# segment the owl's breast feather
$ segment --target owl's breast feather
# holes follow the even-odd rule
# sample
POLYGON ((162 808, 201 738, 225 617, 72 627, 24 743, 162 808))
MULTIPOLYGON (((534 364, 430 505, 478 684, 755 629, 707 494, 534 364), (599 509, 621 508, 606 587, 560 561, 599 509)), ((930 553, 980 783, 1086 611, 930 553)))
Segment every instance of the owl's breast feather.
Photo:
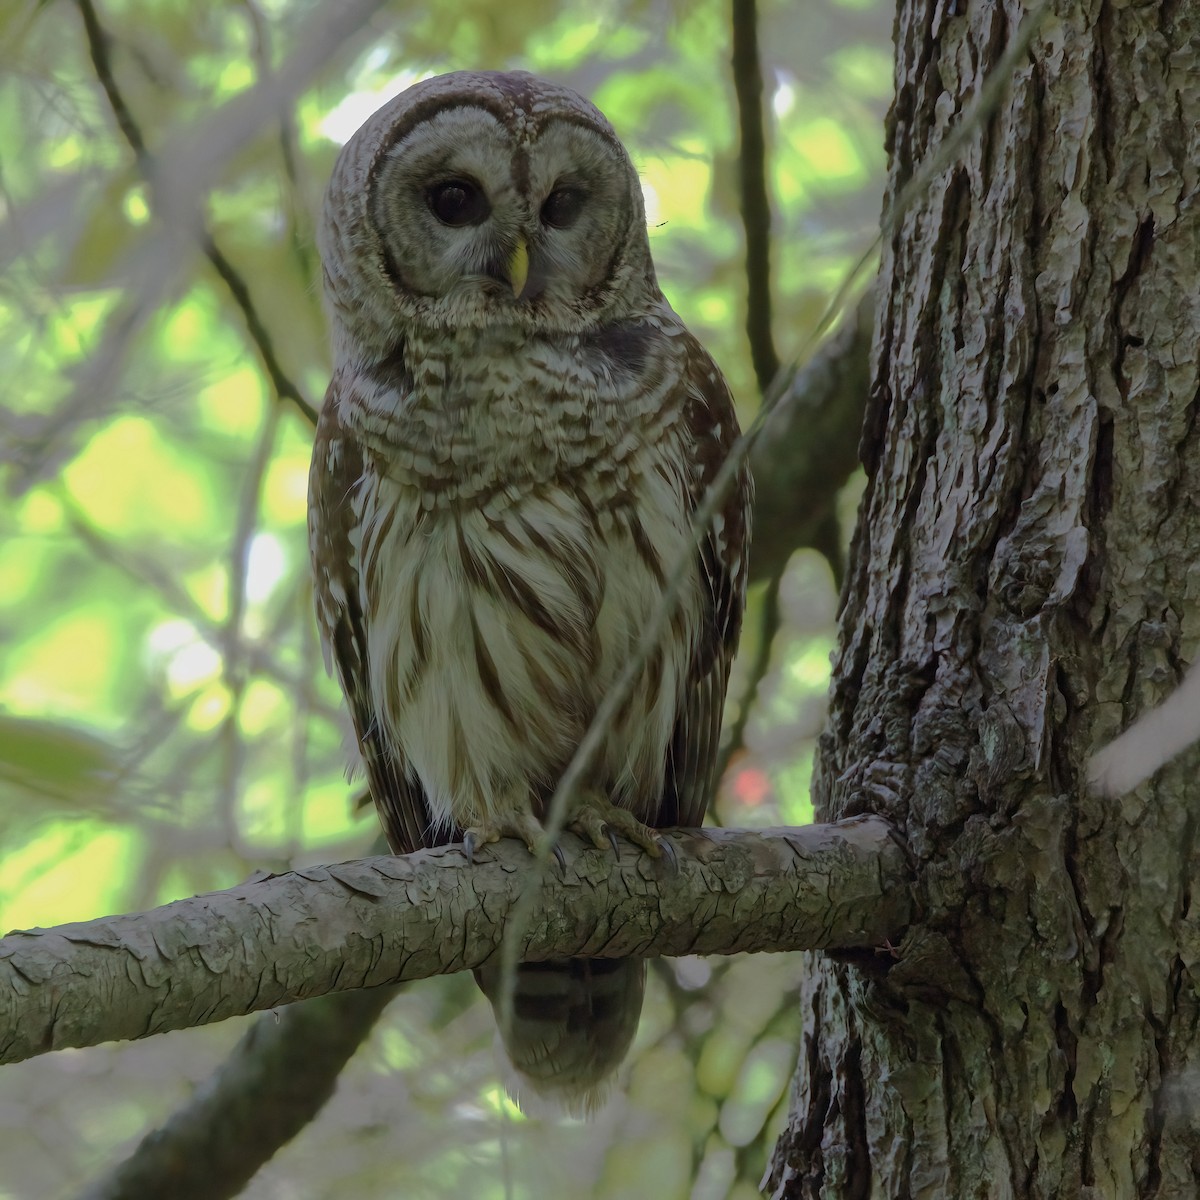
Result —
MULTIPOLYGON (((461 826, 552 783, 566 766, 603 696, 635 649, 661 597, 665 574, 689 545, 688 517, 668 476, 654 471, 638 504, 597 505, 582 479, 578 488, 555 485, 511 495, 504 491, 478 507, 463 504, 427 511, 411 487, 377 478, 363 509, 362 574, 374 708, 420 779, 436 815, 461 826)), ((607 794, 646 816, 659 801, 666 750, 701 621, 699 585, 687 589, 671 637, 647 664, 646 678, 614 725, 595 781, 607 794)))

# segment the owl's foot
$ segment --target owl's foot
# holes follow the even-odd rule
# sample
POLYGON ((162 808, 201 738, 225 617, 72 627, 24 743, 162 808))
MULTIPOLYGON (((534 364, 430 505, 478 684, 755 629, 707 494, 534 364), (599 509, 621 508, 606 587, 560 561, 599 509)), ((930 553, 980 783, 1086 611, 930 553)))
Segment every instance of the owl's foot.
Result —
MULTIPOLYGON (((463 849, 469 863, 473 864, 475 852, 479 846, 497 842, 502 836, 514 837, 524 842, 531 854, 537 855, 539 845, 545 834, 543 827, 529 812, 514 810, 500 816, 485 818, 463 832, 463 849)), ((556 843, 552 852, 560 867, 565 869, 565 858, 560 847, 556 843)))
POLYGON ((642 849, 653 858, 665 858, 673 870, 677 870, 678 864, 674 848, 658 831, 643 824, 628 810, 615 805, 602 795, 592 792, 582 797, 567 827, 600 850, 611 847, 614 857, 619 857, 618 834, 642 849))

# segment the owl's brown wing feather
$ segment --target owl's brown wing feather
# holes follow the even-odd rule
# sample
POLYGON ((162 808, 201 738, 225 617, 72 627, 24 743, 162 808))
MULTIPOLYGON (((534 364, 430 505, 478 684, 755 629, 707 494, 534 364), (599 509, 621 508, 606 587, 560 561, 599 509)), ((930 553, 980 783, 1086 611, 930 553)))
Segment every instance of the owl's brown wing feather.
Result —
POLYGON ((333 395, 340 383, 336 375, 319 419, 309 484, 309 526, 317 616, 328 666, 335 666, 348 703, 368 783, 391 850, 398 855, 453 839, 457 831, 434 827, 423 788, 394 750, 386 744, 377 723, 371 693, 365 615, 362 608, 357 540, 352 534, 358 519, 353 508, 353 494, 361 485, 365 466, 360 442, 342 429, 333 395))
MULTIPOLYGON (((707 617, 699 638, 670 743, 663 796, 655 824, 660 827, 701 825, 712 787, 728 675, 740 633, 748 568, 752 482, 747 466, 742 466, 700 544, 698 567, 704 587, 707 617)), ((688 333, 684 419, 693 453, 689 493, 689 511, 695 512, 740 434, 731 394, 718 368, 699 342, 688 333)))

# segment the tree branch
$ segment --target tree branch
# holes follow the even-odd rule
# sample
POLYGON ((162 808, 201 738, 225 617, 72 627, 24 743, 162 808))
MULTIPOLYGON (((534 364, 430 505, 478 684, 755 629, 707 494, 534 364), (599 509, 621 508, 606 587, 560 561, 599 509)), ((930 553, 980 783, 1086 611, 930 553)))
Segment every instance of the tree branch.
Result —
POLYGON ((747 308, 746 328, 754 370, 760 391, 765 394, 780 366, 773 340, 770 271, 770 236, 771 216, 767 177, 767 160, 763 108, 763 80, 759 54, 756 0, 732 0, 732 74, 737 100, 740 137, 738 175, 746 254, 747 308))
MULTIPOLYGON (((198 239, 203 253, 225 285, 235 305, 242 314, 247 331, 259 354, 261 362, 278 399, 291 401, 312 424, 316 424, 316 410, 282 368, 276 353, 273 340, 252 299, 246 281, 217 245, 210 232, 200 220, 198 239)), ((76 0, 84 25, 89 52, 94 68, 122 134, 135 155, 139 174, 153 188, 160 176, 159 169, 149 151, 140 125, 134 116, 115 78, 110 51, 111 39, 100 21, 92 0, 76 0)))
POLYGON ((749 577, 756 581, 780 574, 792 552, 804 545, 827 551, 823 528, 834 509, 840 489, 859 464, 858 450, 869 384, 870 350, 874 319, 874 295, 868 290, 853 315, 795 375, 787 389, 789 394, 770 416, 752 451, 751 464, 755 482, 754 532, 749 577))
POLYGON ((241 312, 249 335, 257 350, 264 370, 278 399, 290 401, 313 427, 317 422, 317 410, 283 368, 276 352, 273 339, 251 297, 248 285, 244 277, 219 247, 210 231, 203 229, 200 234, 200 244, 205 256, 226 287, 235 305, 241 312))
POLYGON ((520 845, 507 840, 487 849, 485 859, 469 866, 457 845, 401 857, 382 856, 275 876, 142 913, 10 934, 0 942, 0 1064, 52 1050, 148 1036, 337 992, 383 985, 478 967, 498 952, 510 913, 524 894, 539 893, 519 946, 522 960, 539 961, 562 956, 620 957, 870 947, 899 938, 912 914, 906 854, 882 818, 868 817, 834 825, 751 833, 710 829, 668 834, 680 860, 677 872, 628 848, 617 861, 567 835, 568 867, 543 872, 520 845))
POLYGON ((255 1022, 222 1065, 188 1103, 175 1112, 163 1126, 150 1132, 126 1160, 89 1187, 80 1200, 138 1200, 150 1196, 169 1196, 173 1200, 217 1200, 238 1195, 253 1175, 318 1114, 333 1092, 342 1069, 399 989, 385 987, 333 994, 288 1008, 276 1021, 264 1016, 255 1022))
POLYGON ((122 134, 136 156, 140 173, 147 175, 151 169, 145 141, 140 126, 134 118, 116 82, 110 52, 111 39, 102 26, 92 0, 75 0, 83 21, 90 55, 97 78, 105 93, 122 134))

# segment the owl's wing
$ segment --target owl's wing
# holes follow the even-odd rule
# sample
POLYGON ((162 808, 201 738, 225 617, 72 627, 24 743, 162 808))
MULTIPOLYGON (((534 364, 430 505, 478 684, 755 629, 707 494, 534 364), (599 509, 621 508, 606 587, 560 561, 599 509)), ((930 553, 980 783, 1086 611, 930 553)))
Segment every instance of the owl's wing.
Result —
MULTIPOLYGON (((700 826, 711 792, 729 671, 740 633, 748 569, 752 483, 748 468, 743 465, 699 546, 698 564, 705 601, 705 619, 685 685, 669 748, 663 797, 655 825, 700 826)), ((684 415, 692 456, 688 501, 693 514, 739 436, 739 428, 731 394, 719 369, 698 341, 688 333, 684 415)))
POLYGON ((343 385, 335 375, 318 423, 309 483, 309 532, 317 616, 327 667, 335 666, 349 707, 369 785, 389 844, 394 854, 408 853, 446 837, 435 838, 427 801, 420 783, 407 769, 396 748, 387 744, 376 720, 370 684, 366 621, 361 602, 357 527, 360 519, 353 502, 367 468, 359 441, 346 431, 338 418, 337 390, 343 385))

